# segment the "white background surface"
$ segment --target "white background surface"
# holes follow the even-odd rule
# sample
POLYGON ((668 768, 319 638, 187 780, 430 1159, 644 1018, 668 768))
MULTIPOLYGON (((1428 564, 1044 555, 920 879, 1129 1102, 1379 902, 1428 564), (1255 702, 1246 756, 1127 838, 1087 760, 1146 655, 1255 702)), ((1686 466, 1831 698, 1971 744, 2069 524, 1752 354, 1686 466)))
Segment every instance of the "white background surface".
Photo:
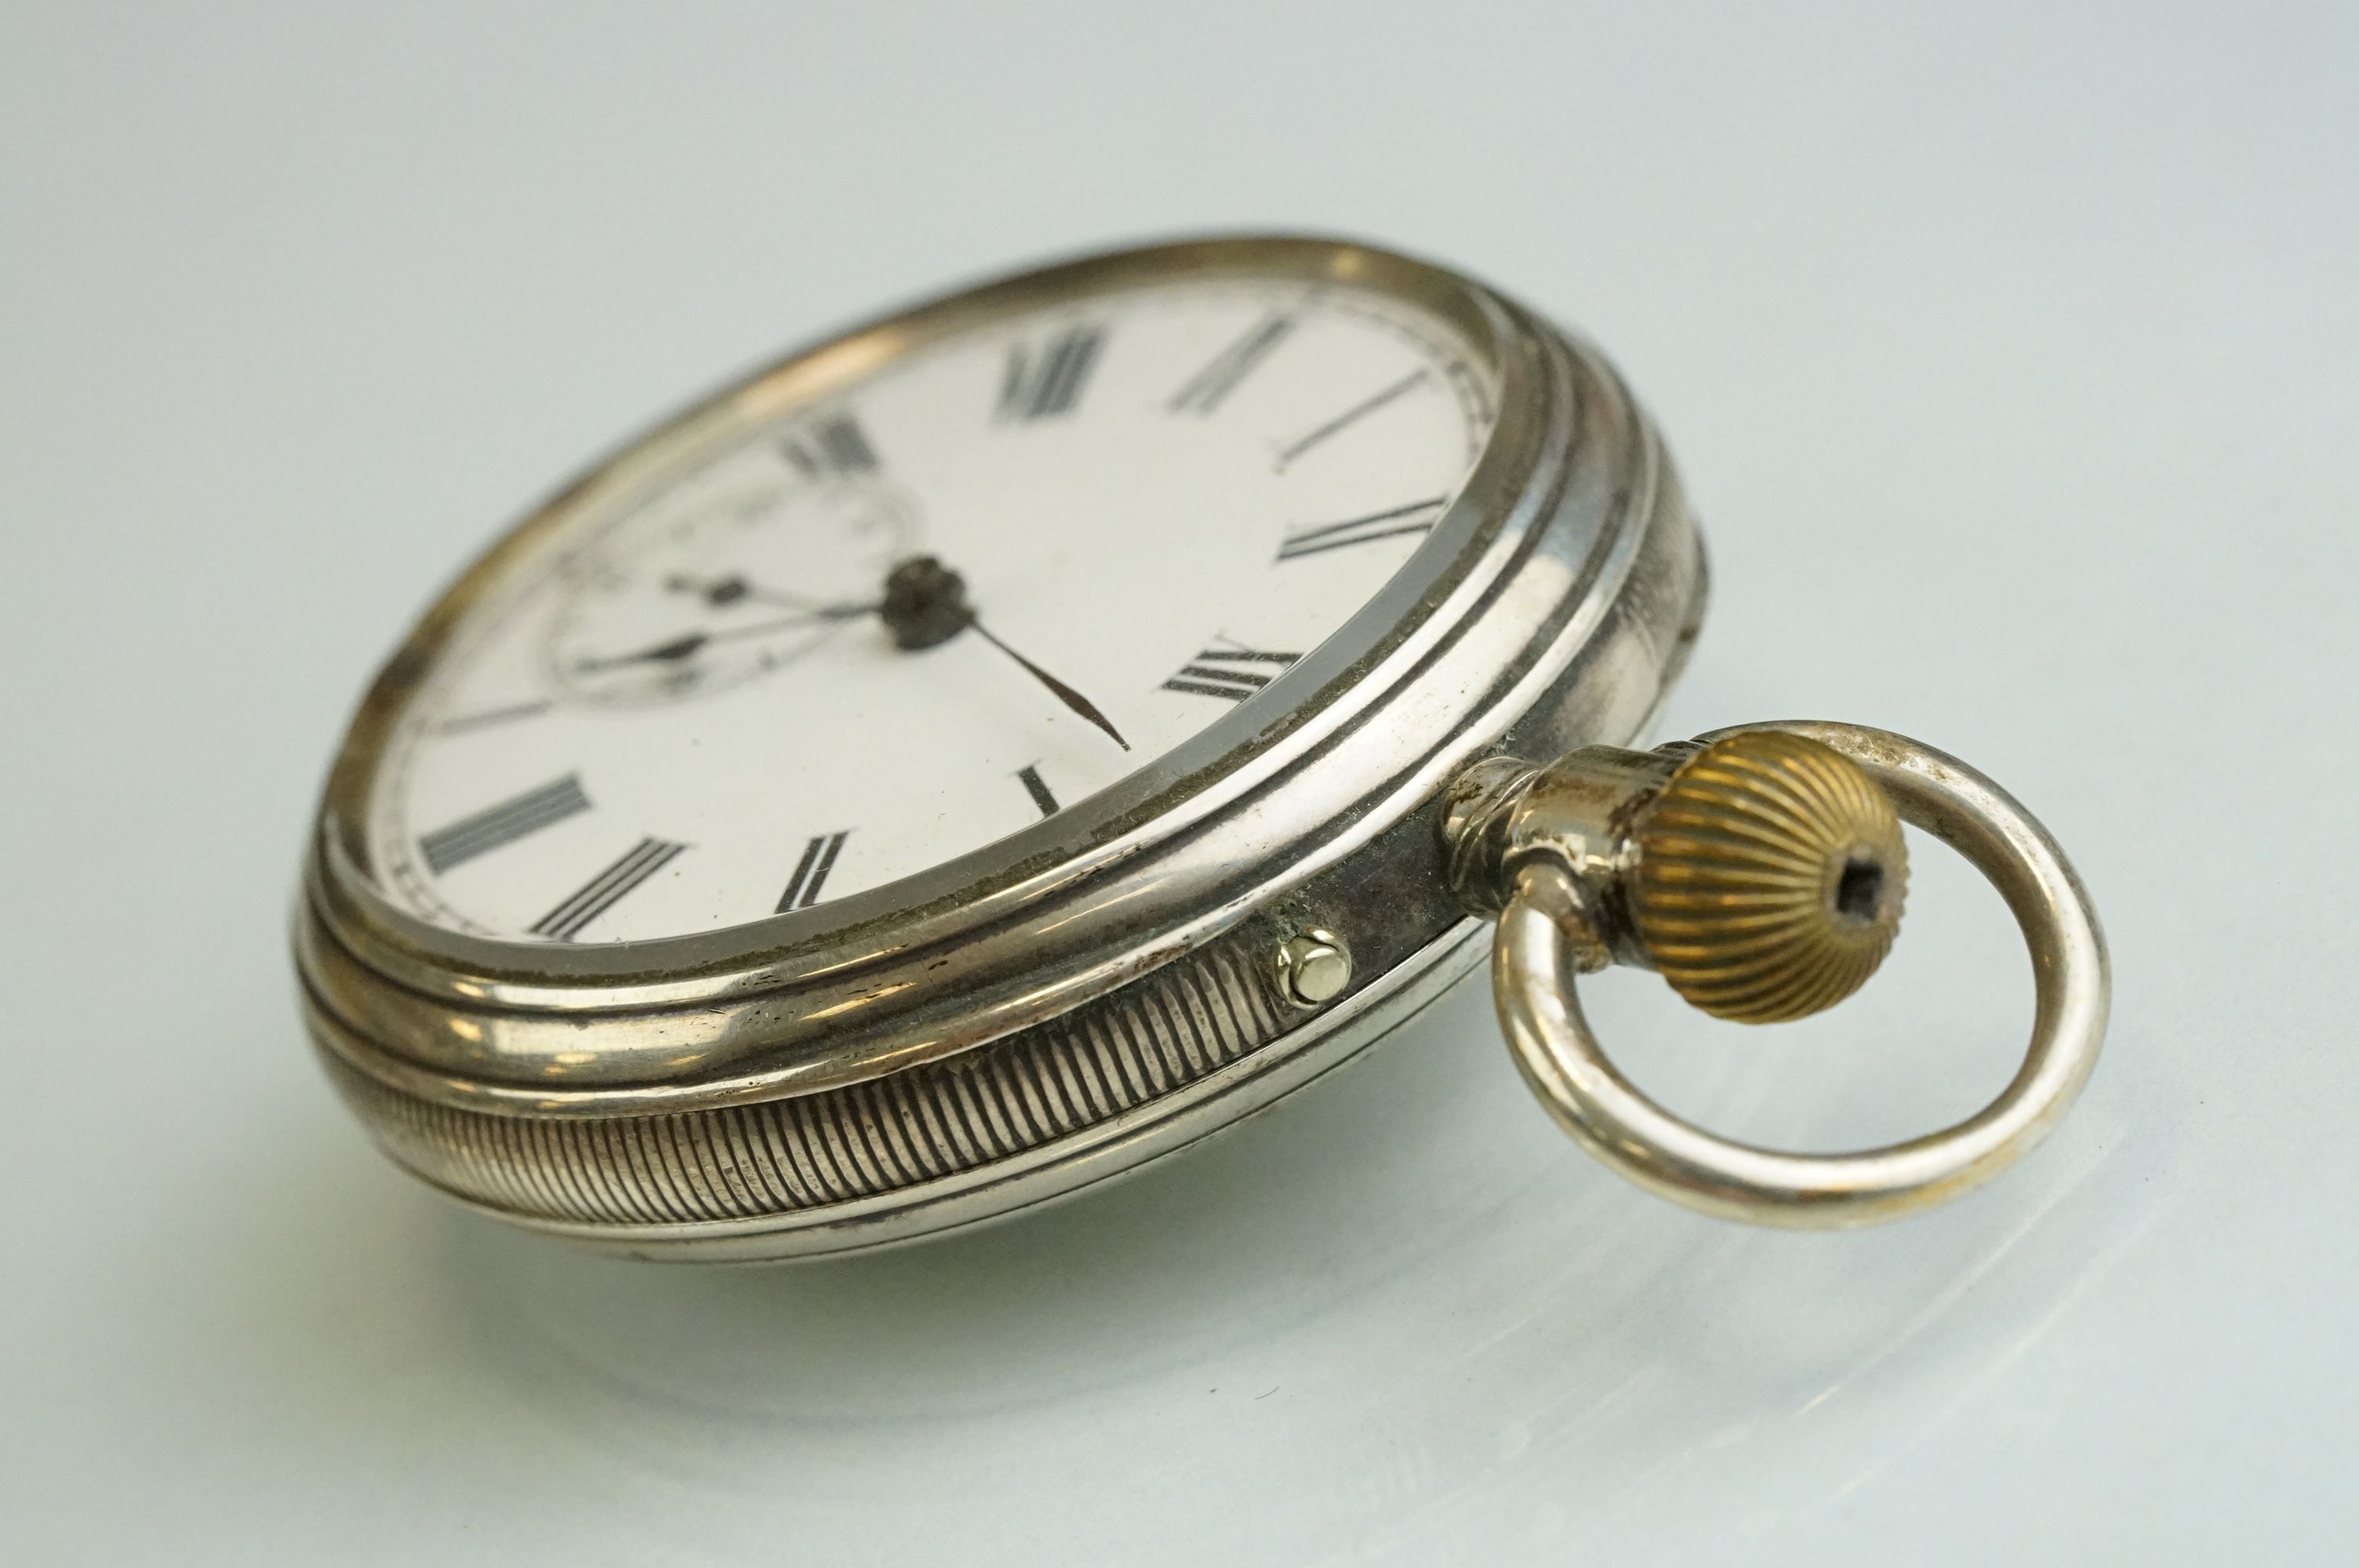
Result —
MULTIPOLYGON (((5 674, 0 1506, 9 1562, 1114 1563, 2347 1562, 2359 1536, 2353 969, 2354 587, 2359 587, 2359 37, 2346 7, 2127 8, 1287 7, 1283 6, 27 8, 0 11, 0 660, 5 674), (1754 1235, 1653 1202, 1586 1163, 1527 1101, 1471 990, 1348 1072, 1184 1161, 1052 1215, 929 1249, 782 1272, 689 1273, 591 1259, 457 1214, 376 1158, 304 1057, 281 934, 310 793, 363 677, 462 557, 579 460, 723 373, 885 302, 1072 248, 1225 225, 1352 230, 1462 265, 1595 335, 1663 416, 1715 546, 1716 605, 1669 730, 1812 713, 1895 726, 1973 758, 2046 816, 2096 891, 2117 958, 2113 1042, 2078 1114, 2005 1183, 1937 1217, 1861 1236, 1754 1235)), ((1597 986, 1600 1023, 1672 1102, 1738 1132, 1825 1146, 1928 1126, 1996 1089, 2028 1019, 2027 974, 1997 901, 1922 843, 1908 935, 1882 979, 1837 1014, 1764 1036, 1695 1022, 1644 976, 1597 986)))

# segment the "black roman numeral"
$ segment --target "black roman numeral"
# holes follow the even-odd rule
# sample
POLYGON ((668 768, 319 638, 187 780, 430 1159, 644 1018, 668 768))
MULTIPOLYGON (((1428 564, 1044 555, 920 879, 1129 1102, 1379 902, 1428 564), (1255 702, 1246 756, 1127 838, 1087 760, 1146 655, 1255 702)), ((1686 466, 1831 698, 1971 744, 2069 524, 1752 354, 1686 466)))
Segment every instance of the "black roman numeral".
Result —
POLYGON ((1431 532, 1447 498, 1438 497, 1340 522, 1288 529, 1276 558, 1284 561, 1397 536, 1431 532))
POLYGON ((419 847, 429 870, 438 876, 464 862, 591 808, 591 803, 582 791, 577 774, 570 774, 485 808, 421 837, 419 847))
POLYGON ((1008 349, 995 416, 1002 421, 1029 421, 1069 413, 1080 399, 1088 376, 1100 353, 1104 336, 1103 328, 1080 323, 1060 331, 1043 347, 1029 350, 1020 342, 1008 349))
POLYGON ((1162 685, 1162 689, 1240 701, 1254 695, 1301 657, 1300 654, 1253 650, 1233 643, 1225 647, 1205 649, 1162 685), (1277 666, 1274 673, 1266 672, 1256 666, 1266 665, 1277 666))
POLYGON ((848 836, 848 830, 810 838, 790 880, 777 903, 775 914, 811 907, 819 901, 825 881, 848 836))
POLYGON ((1191 412, 1208 417, 1249 373, 1289 335, 1297 322, 1295 308, 1287 308, 1270 313, 1204 366, 1174 395, 1167 406, 1171 413, 1191 412))
POLYGON ((1353 406, 1280 450, 1277 459, 1280 467, 1289 464, 1319 445, 1401 396, 1426 380, 1430 371, 1420 368, 1353 406))
POLYGON ((529 927, 531 934, 570 942, 592 922, 656 874, 688 846, 651 838, 646 838, 529 927))
POLYGON ((807 479, 814 481, 875 471, 879 465, 874 448, 855 418, 848 413, 839 412, 821 416, 780 441, 780 452, 807 479))
POLYGON ((1043 778, 1036 763, 1019 770, 1016 776, 1024 785, 1043 818, 1055 815, 1060 809, 1060 805, 1043 778))

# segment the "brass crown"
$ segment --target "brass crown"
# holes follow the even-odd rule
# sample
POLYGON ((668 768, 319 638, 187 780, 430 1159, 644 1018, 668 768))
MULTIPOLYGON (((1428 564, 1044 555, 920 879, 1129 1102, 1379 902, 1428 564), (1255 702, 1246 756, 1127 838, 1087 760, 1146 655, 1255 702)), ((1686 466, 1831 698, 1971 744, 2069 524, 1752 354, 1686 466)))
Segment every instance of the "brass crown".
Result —
POLYGON ((1625 885, 1632 924, 1651 961, 1685 1000, 1715 1016, 1748 1023, 1799 1019, 1840 1001, 1864 984, 1889 951, 1899 924, 1908 867, 1900 824, 1886 793, 1857 764, 1821 742, 1777 731, 1751 731, 1722 739, 1688 758, 1639 813, 1633 827, 1637 860, 1625 885))

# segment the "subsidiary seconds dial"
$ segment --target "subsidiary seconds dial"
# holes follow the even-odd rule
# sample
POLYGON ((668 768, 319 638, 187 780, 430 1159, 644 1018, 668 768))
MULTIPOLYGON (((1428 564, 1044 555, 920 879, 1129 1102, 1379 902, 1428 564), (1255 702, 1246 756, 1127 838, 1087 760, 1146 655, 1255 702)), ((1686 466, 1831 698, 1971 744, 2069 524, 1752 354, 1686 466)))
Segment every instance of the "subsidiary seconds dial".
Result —
POLYGON ((607 941, 692 933, 786 913, 919 871, 1031 825, 1099 791, 1261 694, 1370 599, 1430 532, 1488 438, 1494 386, 1448 326, 1397 300, 1341 286, 1230 278, 1124 289, 996 319, 896 355, 810 402, 767 408, 748 398, 721 430, 598 503, 559 516, 457 628, 447 654, 401 713, 369 806, 369 849, 378 884, 414 913, 452 929, 527 940, 607 941))

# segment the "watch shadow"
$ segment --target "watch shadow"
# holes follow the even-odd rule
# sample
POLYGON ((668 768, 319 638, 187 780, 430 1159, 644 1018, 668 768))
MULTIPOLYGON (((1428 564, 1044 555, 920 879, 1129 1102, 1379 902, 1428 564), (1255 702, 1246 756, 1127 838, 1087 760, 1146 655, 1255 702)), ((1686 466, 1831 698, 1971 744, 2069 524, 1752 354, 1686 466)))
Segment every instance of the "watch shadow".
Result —
MULTIPOLYGON (((233 1272, 251 1293, 222 1304, 244 1375, 179 1368, 182 1393, 267 1387, 277 1406, 262 1440, 355 1442, 381 1466, 472 1464, 517 1476, 498 1505, 522 1522, 598 1511, 602 1497, 657 1484, 710 1506, 712 1520, 789 1507, 821 1540, 930 1540, 947 1517, 997 1518, 1044 1485, 1125 1498, 1075 1508, 1120 1523, 1103 1555, 1142 1562, 1295 1527, 1307 1552, 1346 1519, 1356 1531, 1475 1515, 1535 1465, 1586 1528, 1632 1521, 1702 1454, 1729 1454, 1861 1411, 1944 1408, 1907 1395, 2020 1353, 2137 1235, 2134 1195, 2092 1200, 2114 1141, 2100 1109, 2004 1184, 1905 1227, 1825 1236, 1756 1231, 1694 1217, 1614 1180, 1578 1154, 1532 1102, 1506 1057, 1478 980, 1300 1093, 1135 1176, 1002 1224, 897 1249, 766 1267, 665 1266, 604 1256, 472 1216, 357 1158, 347 1126, 316 1126, 317 1183, 273 1179, 233 1272), (1147 1468, 1187 1485, 1144 1498, 1122 1491, 1147 1468), (1182 1508, 1180 1494, 1233 1498, 1234 1513, 1182 1508)), ((1848 1141, 1854 1126, 1794 1112, 1781 1047, 1692 1052, 1658 981, 1610 975, 1583 993, 1608 1040, 1662 1031, 1670 1044, 1629 1054, 1635 1074, 1683 1111, 1805 1141, 1848 1141)), ((1962 992, 1948 1013, 1895 1001, 1962 1036, 2008 1030, 1962 992)), ((1970 1053, 1939 1094, 1975 1097, 1970 1053)), ((1859 1477, 1817 1477, 1830 1498, 1859 1477)))
POLYGON ((1218 1367, 1230 1348, 1366 1293, 1423 1256, 1421 1215, 1440 1204, 1480 1203, 1481 1173, 1451 1160, 1448 1145, 1483 1077, 1514 1077, 1488 1029, 1486 1003, 1462 987, 1430 1017, 1269 1108, 1135 1173, 1013 1217, 927 1241, 869 1252, 745 1268, 654 1265, 601 1255, 471 1218, 446 1230, 454 1277, 469 1281, 478 1315, 506 1355, 538 1355, 665 1400, 799 1422, 993 1415, 1218 1367))

